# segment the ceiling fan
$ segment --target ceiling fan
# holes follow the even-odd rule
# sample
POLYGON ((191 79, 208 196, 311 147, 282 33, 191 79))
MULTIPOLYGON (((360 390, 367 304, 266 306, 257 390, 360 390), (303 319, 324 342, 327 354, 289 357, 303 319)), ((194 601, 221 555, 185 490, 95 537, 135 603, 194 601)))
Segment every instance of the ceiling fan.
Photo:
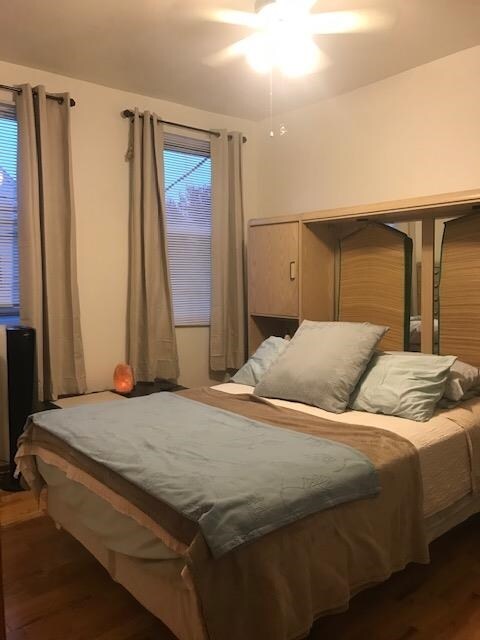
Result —
POLYGON ((277 69, 286 76, 293 77, 303 76, 320 70, 329 64, 329 60, 314 40, 315 35, 362 32, 388 28, 393 22, 393 17, 389 12, 370 9, 350 11, 340 11, 312 13, 317 0, 256 0, 254 12, 224 9, 214 10, 209 17, 217 22, 242 26, 250 28, 254 31, 251 35, 231 45, 209 57, 206 61, 210 66, 218 66, 242 56, 256 72, 265 74, 277 69))

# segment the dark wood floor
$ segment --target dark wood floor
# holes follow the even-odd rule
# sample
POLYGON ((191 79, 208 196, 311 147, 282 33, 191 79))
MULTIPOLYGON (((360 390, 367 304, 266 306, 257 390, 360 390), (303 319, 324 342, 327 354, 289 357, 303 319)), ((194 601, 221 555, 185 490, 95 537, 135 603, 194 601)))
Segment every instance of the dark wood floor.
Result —
POLYGON ((164 626, 146 611, 121 587, 112 581, 106 572, 86 550, 65 532, 58 532, 49 518, 42 517, 2 530, 3 544, 5 602, 8 640, 174 640, 164 626))
MULTIPOLYGON (((172 635, 119 586, 115 584, 92 557, 66 533, 57 531, 48 518, 42 517, 3 529, 4 568, 8 640, 174 640, 172 635)), ((428 566, 413 565, 384 584, 361 594, 353 600, 349 612, 318 621, 309 640, 480 640, 480 518, 474 518, 435 543, 432 549, 432 564, 428 566)))

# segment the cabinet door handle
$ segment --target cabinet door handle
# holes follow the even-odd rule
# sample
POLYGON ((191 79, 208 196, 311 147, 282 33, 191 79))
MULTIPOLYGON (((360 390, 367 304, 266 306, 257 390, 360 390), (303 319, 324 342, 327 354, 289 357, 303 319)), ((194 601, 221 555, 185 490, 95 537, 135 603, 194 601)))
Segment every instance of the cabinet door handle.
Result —
POLYGON ((295 261, 291 261, 290 264, 290 280, 292 281, 296 279, 296 263, 295 261))

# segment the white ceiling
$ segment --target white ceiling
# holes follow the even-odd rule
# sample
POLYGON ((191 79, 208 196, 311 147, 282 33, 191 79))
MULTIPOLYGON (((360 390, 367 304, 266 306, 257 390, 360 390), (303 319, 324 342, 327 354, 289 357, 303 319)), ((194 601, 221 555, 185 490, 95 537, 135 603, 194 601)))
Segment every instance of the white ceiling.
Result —
MULTIPOLYGON (((250 33, 246 28, 209 22, 201 18, 201 10, 211 8, 230 8, 253 11, 254 0, 0 0, 0 59, 217 112, 253 119, 261 119, 268 116, 268 80, 250 70, 244 61, 239 60, 220 68, 210 68, 201 60, 250 33)), ((328 69, 307 78, 292 80, 276 79, 276 111, 288 110, 348 91, 480 43, 480 0, 318 0, 315 11, 377 7, 385 7, 396 12, 396 25, 387 31, 370 34, 319 36, 315 40, 334 62, 328 69)))

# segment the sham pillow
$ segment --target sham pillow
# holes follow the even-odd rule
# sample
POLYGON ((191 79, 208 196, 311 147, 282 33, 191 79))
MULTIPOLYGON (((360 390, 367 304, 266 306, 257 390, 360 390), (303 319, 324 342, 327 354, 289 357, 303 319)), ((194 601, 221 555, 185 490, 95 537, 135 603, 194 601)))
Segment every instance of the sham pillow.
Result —
POLYGON ((350 407, 355 410, 397 416, 421 422, 428 421, 433 415, 436 406, 444 394, 450 369, 456 360, 455 356, 443 356, 394 352, 392 353, 378 353, 373 357, 350 400, 350 407))
MULTIPOLYGON (((447 401, 447 405, 452 402, 457 403, 480 394, 480 372, 478 368, 457 359, 451 367, 448 375, 443 398, 447 401)), ((388 351, 387 354, 396 355, 412 355, 430 357, 440 357, 435 355, 407 352, 402 352, 388 351)))
POLYGON ((278 337, 273 336, 266 339, 259 347, 256 351, 236 374, 231 379, 232 382, 251 386, 255 387, 270 367, 278 358, 282 354, 289 344, 288 340, 278 337))
POLYGON ((365 323, 333 322, 320 322, 304 321, 290 342, 289 346, 270 368, 254 389, 254 395, 296 401, 315 406, 334 413, 340 413, 345 411, 351 394, 371 358, 377 344, 389 328, 365 323))

